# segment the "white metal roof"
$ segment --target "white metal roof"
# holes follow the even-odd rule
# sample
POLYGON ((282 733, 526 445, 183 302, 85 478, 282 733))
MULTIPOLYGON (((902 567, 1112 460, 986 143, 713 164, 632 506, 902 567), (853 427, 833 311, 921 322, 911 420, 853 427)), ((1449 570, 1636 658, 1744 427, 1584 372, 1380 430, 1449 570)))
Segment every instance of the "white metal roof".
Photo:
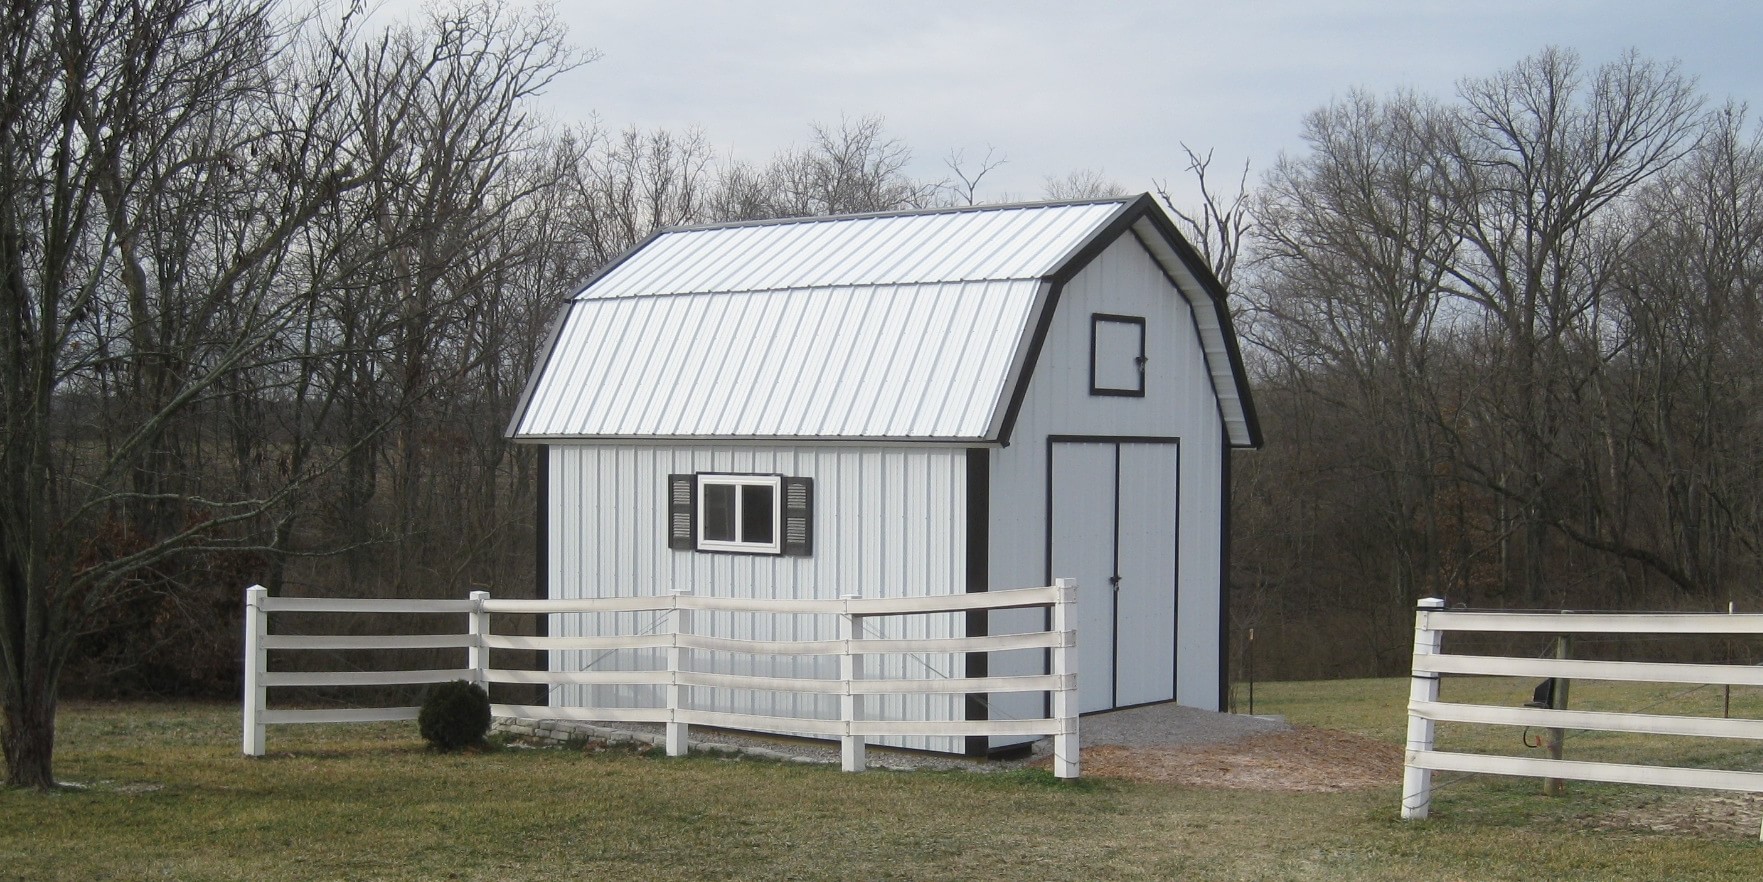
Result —
POLYGON ((777 438, 981 441, 1007 439, 1010 414, 1047 292, 1107 240, 1135 229, 1192 303, 1232 444, 1260 443, 1221 289, 1194 253, 1148 196, 1124 199, 766 222, 662 231, 604 271, 566 304, 553 341, 508 429, 514 438, 777 438))
POLYGON ((1048 274, 1069 252, 1121 210, 1122 200, 1101 202, 975 209, 962 211, 815 219, 665 231, 594 281, 577 299, 591 299, 688 293, 1039 278, 1048 274))
POLYGON ((1001 388, 1033 308, 1040 282, 1030 280, 782 289, 612 298, 581 298, 571 303, 553 352, 516 432, 521 436, 766 437, 972 439, 988 435, 1001 388))

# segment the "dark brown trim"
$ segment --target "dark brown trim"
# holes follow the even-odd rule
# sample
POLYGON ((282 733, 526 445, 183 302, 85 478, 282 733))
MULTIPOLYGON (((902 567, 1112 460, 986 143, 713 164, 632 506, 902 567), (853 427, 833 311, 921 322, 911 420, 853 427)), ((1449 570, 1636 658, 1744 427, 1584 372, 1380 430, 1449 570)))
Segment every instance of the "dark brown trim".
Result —
POLYGON ((1092 312, 1090 336, 1089 389, 1090 396, 1105 396, 1142 398, 1146 396, 1147 322, 1145 317, 1092 312), (1135 359, 1138 370, 1138 385, 1137 389, 1101 388, 1097 383, 1098 336, 1099 326, 1103 322, 1136 325, 1138 329, 1138 354, 1135 359))
POLYGON ((1109 596, 1111 605, 1110 618, 1112 622, 1111 635, 1111 661, 1110 706, 1118 707, 1118 685, 1121 673, 1119 587, 1121 579, 1120 568, 1121 444, 1117 442, 1114 446, 1112 497, 1111 571, 1109 596))
MULTIPOLYGON (((989 591, 989 542, 990 448, 976 447, 967 449, 965 522, 966 532, 965 590, 969 593, 989 591)), ((989 636, 989 616, 986 610, 971 610, 966 613, 966 634, 970 637, 989 636)), ((989 655, 984 652, 965 653, 965 674, 969 677, 989 676, 989 655)), ((984 696, 969 693, 965 700, 965 716, 967 720, 981 721, 989 719, 989 711, 984 696)), ((969 756, 983 756, 990 752, 990 739, 985 736, 967 736, 964 747, 969 756)))
POLYGON ((1178 703, 1176 699, 1165 699, 1113 707, 1095 711, 1081 712, 1080 717, 1123 710, 1127 710, 1153 706, 1178 703))
MULTIPOLYGON (((1231 563, 1232 475, 1231 464, 1233 452, 1225 436, 1222 447, 1220 492, 1221 496, 1220 529, 1219 622, 1219 684, 1218 709, 1222 711, 1229 709, 1230 675, 1231 563)), ((1228 433, 1221 427, 1221 434, 1228 433)))
MULTIPOLYGON (((534 545, 535 549, 533 599, 549 599, 549 510, 550 502, 549 481, 551 445, 539 445, 536 452, 535 527, 534 545)), ((549 704, 549 688, 544 684, 534 684, 523 697, 527 704, 544 705, 549 704)), ((529 664, 533 669, 547 669, 549 665, 549 651, 535 650, 530 653, 529 664)), ((549 636, 550 615, 537 615, 533 634, 541 638, 549 636)))
POLYGON ((1050 286, 1020 371, 1017 377, 1005 415, 999 429, 998 440, 1001 445, 1008 446, 1022 405, 1030 385, 1031 381, 1064 288, 1064 282, 1055 282, 1050 286))
MULTIPOLYGON (((550 599, 548 589, 549 583, 548 534, 550 494, 549 489, 550 455, 551 445, 539 445, 536 452, 535 527, 534 599, 550 599)), ((544 628, 547 617, 539 618, 541 633, 544 628)))
POLYGON ((1182 439, 1178 436, 1099 435, 1048 435, 1047 442, 1092 443, 1140 443, 1157 444, 1174 443, 1179 444, 1182 439))

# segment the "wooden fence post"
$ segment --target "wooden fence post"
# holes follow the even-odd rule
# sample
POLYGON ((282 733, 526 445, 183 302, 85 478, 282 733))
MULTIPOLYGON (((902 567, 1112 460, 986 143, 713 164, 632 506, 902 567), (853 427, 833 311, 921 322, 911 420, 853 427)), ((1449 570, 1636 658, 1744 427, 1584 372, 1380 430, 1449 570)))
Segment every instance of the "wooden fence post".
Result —
MULTIPOLYGON (((1550 708, 1556 710, 1565 710, 1568 706, 1569 679, 1562 677, 1555 677, 1551 694, 1550 708)), ((1549 728, 1548 741, 1550 755, 1553 760, 1563 759, 1565 728, 1549 728)), ((1546 778, 1544 784, 1544 793, 1548 796, 1565 796, 1567 791, 1565 778, 1546 778)), ((1555 657, 1561 660, 1570 658, 1570 637, 1566 633, 1556 636, 1555 657)))
POLYGON ((850 611, 851 602, 860 600, 861 594, 846 594, 841 597, 845 602, 845 611, 840 614, 839 639, 845 643, 840 658, 840 674, 844 687, 841 697, 841 718, 846 732, 841 738, 841 769, 847 772, 860 772, 866 769, 866 737, 855 731, 857 723, 863 719, 863 697, 861 693, 853 691, 855 683, 864 678, 864 655, 853 650, 852 642, 862 638, 863 616, 850 611))
POLYGON ((671 609, 673 638, 667 652, 669 675, 667 694, 668 721, 665 726, 666 754, 672 757, 684 756, 688 752, 689 738, 689 726, 679 718, 684 707, 684 688, 680 681, 680 674, 686 667, 684 662, 686 650, 680 643, 680 636, 690 634, 691 610, 682 607, 679 600, 692 594, 690 590, 674 590, 672 594, 673 604, 671 609))
POLYGON ((260 585, 254 585, 246 589, 244 651, 243 754, 250 756, 262 756, 265 751, 266 732, 263 718, 266 705, 266 688, 262 685, 267 656, 263 638, 267 635, 267 614, 263 608, 263 602, 268 596, 268 589, 260 585))
MULTIPOLYGON (((1406 820, 1419 820, 1428 817, 1431 797, 1431 769, 1415 766, 1415 753, 1430 752, 1434 747, 1435 722, 1413 713, 1413 704, 1420 702, 1431 703, 1437 700, 1439 689, 1439 674, 1411 671, 1410 709, 1407 732, 1406 759, 1401 817, 1406 820)), ((1429 612, 1443 609, 1445 601, 1439 598, 1426 598, 1418 601, 1413 653, 1417 656, 1438 654, 1441 632, 1429 628, 1429 612)))
POLYGON ((1051 702, 1052 715, 1058 722, 1059 730, 1054 736, 1054 773, 1058 779, 1075 779, 1080 775, 1080 747, 1077 705, 1076 631, 1073 627, 1078 585, 1075 579, 1055 579, 1057 598, 1052 608, 1051 629, 1060 636, 1051 653, 1052 673, 1061 680, 1058 688, 1052 693, 1051 702))
POLYGON ((489 613, 483 608, 490 597, 489 591, 478 590, 469 592, 469 598, 473 605, 473 610, 468 615, 468 635, 474 639, 468 649, 467 667, 472 671, 473 681, 488 692, 489 686, 486 672, 489 666, 489 657, 485 639, 490 631, 489 613))

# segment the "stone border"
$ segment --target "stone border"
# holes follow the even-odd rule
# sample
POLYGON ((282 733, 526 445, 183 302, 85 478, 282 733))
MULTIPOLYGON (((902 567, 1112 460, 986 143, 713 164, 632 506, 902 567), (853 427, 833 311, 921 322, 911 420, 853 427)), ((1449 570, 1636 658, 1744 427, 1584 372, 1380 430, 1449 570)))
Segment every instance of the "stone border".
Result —
MULTIPOLYGON (((610 745, 646 744, 660 748, 666 744, 665 734, 629 731, 584 722, 513 717, 497 717, 492 720, 491 732, 536 739, 552 745, 560 745, 574 738, 596 739, 610 745)), ((688 750, 720 755, 743 755, 776 761, 818 765, 837 764, 837 759, 828 760, 811 756, 794 755, 760 746, 688 739, 688 750)))

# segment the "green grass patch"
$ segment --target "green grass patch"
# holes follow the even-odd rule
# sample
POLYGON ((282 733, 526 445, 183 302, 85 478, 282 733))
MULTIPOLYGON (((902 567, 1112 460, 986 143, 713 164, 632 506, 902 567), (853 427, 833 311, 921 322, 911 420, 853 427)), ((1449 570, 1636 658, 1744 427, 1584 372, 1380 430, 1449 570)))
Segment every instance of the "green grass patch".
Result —
MULTIPOLYGON (((267 758, 241 757, 237 706, 72 704, 61 715, 59 776, 83 787, 51 794, 0 792, 0 879, 1090 879, 1643 880, 1754 879, 1763 874, 1763 849, 1749 836, 1687 836, 1601 829, 1588 819, 1619 807, 1660 799, 1660 790, 1576 786, 1565 800, 1540 797, 1538 781, 1472 778, 1441 792, 1432 821, 1408 824, 1397 820, 1398 789, 1324 794, 1261 793, 1087 779, 1072 786, 1042 772, 842 774, 836 768, 703 757, 671 759, 632 752, 504 748, 443 755, 425 750, 412 724, 271 727, 267 758)), ((1259 685, 1256 710, 1390 740, 1401 740, 1406 680, 1259 685)), ((1460 733, 1467 749, 1516 747, 1510 731, 1497 736, 1460 733)), ((1693 756, 1714 764, 1759 759, 1755 752, 1727 745, 1728 754, 1693 756)))

